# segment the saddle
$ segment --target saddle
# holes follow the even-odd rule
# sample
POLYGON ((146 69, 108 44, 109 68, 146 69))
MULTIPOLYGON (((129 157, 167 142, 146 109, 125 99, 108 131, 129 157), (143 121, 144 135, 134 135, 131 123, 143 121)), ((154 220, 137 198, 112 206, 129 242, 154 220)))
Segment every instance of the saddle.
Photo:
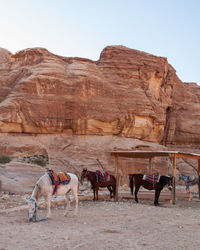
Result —
POLYGON ((158 174, 155 174, 151 175, 143 175, 143 180, 145 180, 149 182, 154 185, 158 183, 160 179, 160 175, 158 174))
POLYGON ((102 172, 99 170, 98 169, 95 173, 96 181, 98 182, 105 181, 109 181, 110 180, 110 176, 108 172, 102 172))
POLYGON ((58 185, 62 184, 63 185, 69 184, 69 183, 71 180, 70 174, 69 176, 68 174, 64 172, 60 172, 57 174, 52 170, 48 170, 47 172, 49 175, 52 182, 52 185, 55 185, 53 193, 53 196, 56 192, 58 187, 58 185))

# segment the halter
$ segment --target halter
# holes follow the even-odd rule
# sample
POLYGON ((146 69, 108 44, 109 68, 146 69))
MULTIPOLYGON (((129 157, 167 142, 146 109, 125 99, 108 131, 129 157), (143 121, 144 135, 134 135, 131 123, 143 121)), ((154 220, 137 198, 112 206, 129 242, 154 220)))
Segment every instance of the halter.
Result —
POLYGON ((166 176, 170 179, 169 180, 167 183, 169 191, 171 191, 173 184, 172 185, 173 178, 170 176, 166 176))
MULTIPOLYGON (((45 221, 48 220, 44 218, 39 220, 36 219, 37 205, 36 201, 32 198, 31 197, 29 201, 34 203, 35 204, 34 213, 33 218, 32 216, 32 221, 35 222, 45 221)), ((30 222, 31 217, 30 219, 29 213, 29 209, 28 212, 28 219, 30 222)))

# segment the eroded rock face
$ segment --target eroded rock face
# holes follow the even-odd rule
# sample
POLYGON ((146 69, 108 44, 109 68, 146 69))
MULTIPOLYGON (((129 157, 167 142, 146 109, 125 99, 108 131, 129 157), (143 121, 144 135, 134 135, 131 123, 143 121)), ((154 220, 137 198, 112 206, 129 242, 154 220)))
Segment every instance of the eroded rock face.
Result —
POLYGON ((193 83, 183 83, 179 81, 175 84, 174 91, 172 101, 172 105, 167 111, 166 125, 165 126, 166 131, 165 136, 166 136, 165 140, 165 144, 185 145, 183 144, 200 145, 200 88, 197 84, 193 83))
MULTIPOLYGON (((50 159, 50 164, 59 170, 65 170, 66 164, 74 172, 80 173, 82 166, 98 169, 97 158, 101 160, 107 170, 113 170, 113 160, 106 152, 113 149, 130 150, 140 149, 137 145, 144 145, 144 150, 167 150, 159 144, 167 145, 169 149, 173 145, 185 145, 184 151, 188 148, 189 152, 199 152, 200 138, 200 116, 200 87, 193 83, 184 83, 176 76, 176 72, 168 63, 166 58, 154 56, 146 53, 120 46, 109 46, 103 50, 98 61, 93 61, 81 58, 67 58, 55 55, 42 48, 27 49, 12 55, 8 50, 0 49, 0 132, 1 140, 0 144, 1 154, 17 157, 38 154, 47 155, 50 159), (191 145, 195 145, 196 151, 186 145, 191 145)), ((148 163, 143 160, 130 161, 122 159, 120 165, 122 171, 121 176, 127 177, 128 169, 133 172, 136 166, 141 170, 146 170, 148 163)), ((153 163, 155 171, 166 174, 170 165, 167 159, 158 159, 153 163)), ((191 171, 191 163, 180 162, 181 169, 188 175, 191 171)), ((196 173, 196 165, 194 165, 192 174, 196 173)))
POLYGON ((5 49, 1 48, 0 49, 0 64, 6 63, 10 61, 12 54, 11 52, 5 49))
MULTIPOLYGON (((80 175, 83 168, 87 168, 91 171, 95 171, 98 169, 101 171, 107 171, 115 176, 114 157, 111 157, 109 152, 113 150, 137 150, 141 149, 152 150, 166 150, 164 146, 149 142, 142 142, 139 140, 109 135, 102 136, 94 135, 66 135, 62 134, 58 135, 53 134, 33 135, 23 134, 7 135, 3 133, 0 136, 0 149, 4 154, 13 155, 12 161, 6 164, 0 164, 0 179, 3 183, 3 190, 8 190, 14 192, 31 191, 36 182, 43 173, 46 172, 46 168, 53 168, 57 173, 61 171, 75 173, 80 179, 80 175), (30 160, 34 154, 48 156, 48 164, 44 166, 39 165, 30 160), (12 186, 9 182, 12 177, 12 186), (29 158, 29 162, 23 159, 29 158), (31 157, 22 157, 28 155, 31 157)), ((128 159, 128 160, 121 158, 119 161, 120 170, 119 171, 120 179, 119 177, 120 185, 125 183, 128 185, 129 178, 128 175, 132 171, 137 171, 142 173, 146 171, 148 166, 148 159, 128 159)), ((163 158, 158 158, 153 161, 154 170, 153 168, 154 173, 159 170, 161 174, 168 175, 168 167, 169 161, 163 158)))
POLYGON ((96 62, 90 60, 78 58, 66 58, 54 55, 42 48, 28 49, 11 56, 11 60, 0 65, 1 85, 0 90, 2 101, 0 104, 0 133, 33 133, 38 134, 59 133, 81 135, 116 135, 160 143, 163 139, 166 119, 166 111, 168 106, 172 105, 172 92, 174 84, 178 81, 175 71, 168 63, 166 58, 158 57, 142 52, 121 46, 111 46, 105 48, 102 52, 99 60, 96 62))
POLYGON ((199 112, 200 88, 195 84, 182 83, 177 77, 174 70, 167 62, 166 58, 157 57, 146 53, 119 46, 109 46, 102 51, 99 61, 95 62, 86 59, 74 58, 64 58, 52 54, 45 49, 38 48, 21 51, 14 55, 4 49, 0 49, 0 126, 0 132, 35 133, 58 133, 82 135, 116 135, 167 144, 194 143, 199 143, 199 112))

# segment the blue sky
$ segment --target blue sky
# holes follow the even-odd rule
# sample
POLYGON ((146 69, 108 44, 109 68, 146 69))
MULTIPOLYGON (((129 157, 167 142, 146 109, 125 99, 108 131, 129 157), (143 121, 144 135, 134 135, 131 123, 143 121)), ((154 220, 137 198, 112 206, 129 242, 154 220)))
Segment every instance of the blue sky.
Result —
POLYGON ((169 62, 175 69, 180 79, 186 82, 197 82, 200 86, 200 0, 0 0, 0 46, 9 50, 13 53, 26 48, 37 47, 44 47, 53 53, 68 57, 75 56, 87 58, 94 60, 98 59, 103 48, 109 45, 123 45, 133 49, 144 51, 159 56, 167 57, 169 62))

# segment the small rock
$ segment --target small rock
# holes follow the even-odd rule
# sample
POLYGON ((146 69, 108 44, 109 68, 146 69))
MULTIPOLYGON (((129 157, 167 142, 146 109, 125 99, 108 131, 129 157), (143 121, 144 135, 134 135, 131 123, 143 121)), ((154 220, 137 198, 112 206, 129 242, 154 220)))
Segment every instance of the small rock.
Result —
POLYGON ((2 200, 8 200, 9 199, 9 195, 6 195, 6 194, 2 196, 2 200))

